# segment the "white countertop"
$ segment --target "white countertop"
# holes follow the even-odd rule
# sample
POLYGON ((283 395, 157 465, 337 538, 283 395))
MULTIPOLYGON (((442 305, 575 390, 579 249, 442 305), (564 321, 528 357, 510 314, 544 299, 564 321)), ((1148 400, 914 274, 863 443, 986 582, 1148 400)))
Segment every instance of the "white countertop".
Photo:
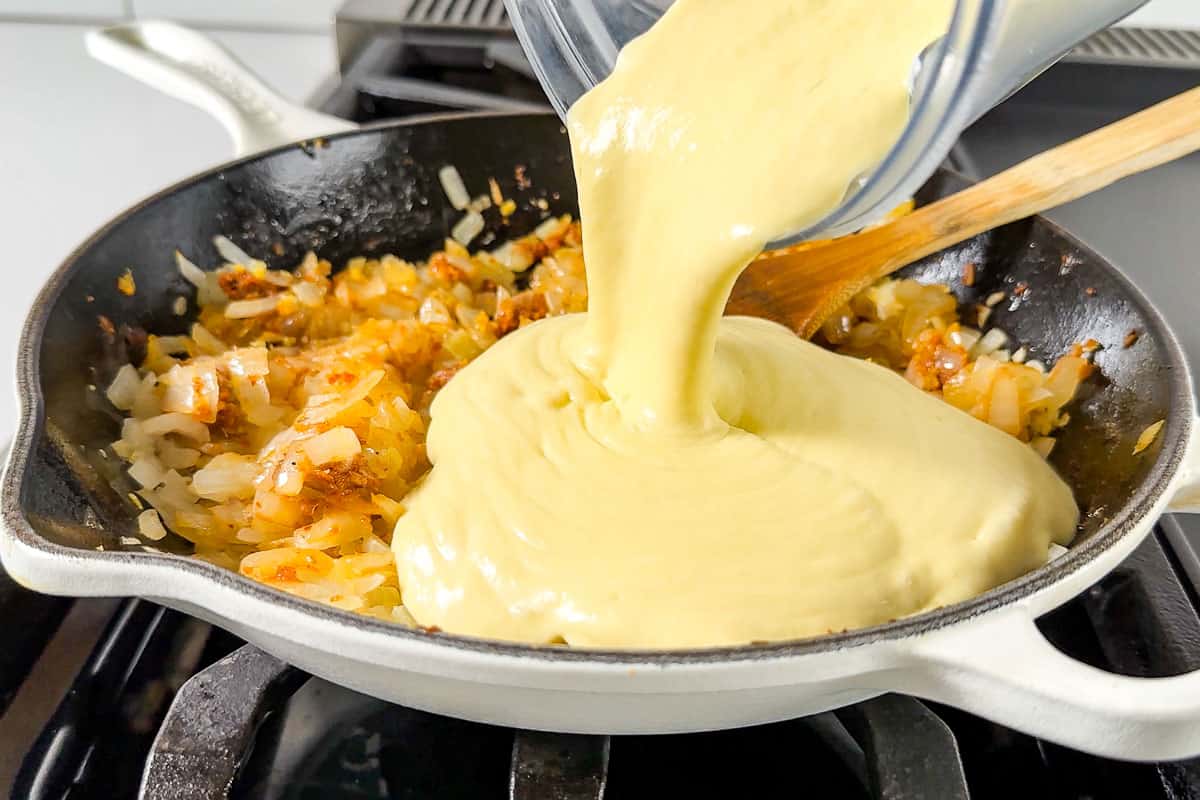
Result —
POLYGON ((1154 0, 1125 20, 1122 24, 1143 27, 1175 28, 1196 29, 1200 28, 1200 3, 1195 0, 1154 0))
MULTIPOLYGON (((91 60, 83 50, 83 26, 0 23, 0 187, 0 234, 3 238, 4 290, 0 295, 0 408, 0 442, 9 438, 16 425, 16 403, 11 384, 15 346, 25 313, 44 280, 72 249, 110 217, 161 187, 229 158, 232 146, 221 127, 201 111, 167 97, 91 60)), ((219 32, 212 34, 285 96, 305 100, 336 68, 331 35, 219 32)))

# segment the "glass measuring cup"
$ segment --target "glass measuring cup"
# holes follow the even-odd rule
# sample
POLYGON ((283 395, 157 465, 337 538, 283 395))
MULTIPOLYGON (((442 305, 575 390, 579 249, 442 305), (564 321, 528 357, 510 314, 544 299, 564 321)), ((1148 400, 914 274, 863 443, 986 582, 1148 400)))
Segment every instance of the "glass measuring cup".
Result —
MULTIPOLYGON (((923 52, 914 67, 911 118, 902 135, 882 162, 852 185, 840 205, 818 223, 772 244, 779 247, 818 236, 836 236, 856 231, 876 221, 913 194, 945 158, 963 129, 1072 49, 1076 44, 1143 6, 1149 0, 958 0, 954 17, 946 36, 923 52)), ((561 117, 577 98, 609 74, 623 45, 648 29, 673 0, 505 0, 513 25, 539 79, 561 117)))

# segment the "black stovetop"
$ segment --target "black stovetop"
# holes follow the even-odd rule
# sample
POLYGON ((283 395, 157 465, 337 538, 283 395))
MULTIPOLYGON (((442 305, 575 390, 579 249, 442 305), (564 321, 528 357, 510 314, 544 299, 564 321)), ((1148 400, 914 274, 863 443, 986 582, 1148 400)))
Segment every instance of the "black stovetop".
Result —
MULTIPOLYGON (((0 727, 0 792, 21 800, 52 798, 488 798, 595 798, 811 796, 845 798, 1035 798, 1059 799, 1200 798, 1200 762, 1131 764, 1095 758, 1031 738, 958 711, 897 696, 886 696, 839 712, 739 731, 659 737, 566 737, 522 732, 453 720, 384 703, 305 675, 204 623, 140 600, 78 602, 32 595, 0 575, 0 727)), ((1193 535, 1178 521, 1167 519, 1129 560, 1084 595, 1039 621, 1044 634, 1064 651, 1092 665, 1131 675, 1159 676, 1200 668, 1200 564, 1193 535)), ((449 109, 546 107, 511 35, 459 26, 398 29, 361 41, 338 86, 320 103, 325 110, 362 121, 449 109)), ((1200 71, 1060 64, 967 132, 955 155, 957 167, 981 175, 1200 81, 1200 71)), ((1059 212, 1073 230, 1116 257, 1178 323, 1189 322, 1197 292, 1179 298, 1176 268, 1188 251, 1192 210, 1200 206, 1199 160, 1192 157, 1059 212), (1153 240, 1139 239, 1139 218, 1147 199, 1171 191, 1175 199, 1155 205, 1153 240)), ((1193 361, 1200 352, 1194 326, 1182 331, 1193 361)))

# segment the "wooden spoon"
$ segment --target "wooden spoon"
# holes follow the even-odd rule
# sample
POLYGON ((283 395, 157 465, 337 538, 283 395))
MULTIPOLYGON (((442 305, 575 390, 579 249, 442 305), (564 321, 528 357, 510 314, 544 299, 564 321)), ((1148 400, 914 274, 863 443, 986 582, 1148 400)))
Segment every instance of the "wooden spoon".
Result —
POLYGON ((745 270, 733 289, 726 313, 765 317, 786 325, 805 338, 813 336, 827 318, 859 291, 904 266, 988 230, 1065 204, 1127 177, 1200 150, 1200 86, 1094 132, 1047 151, 956 194, 874 228, 842 238, 765 253, 745 270))

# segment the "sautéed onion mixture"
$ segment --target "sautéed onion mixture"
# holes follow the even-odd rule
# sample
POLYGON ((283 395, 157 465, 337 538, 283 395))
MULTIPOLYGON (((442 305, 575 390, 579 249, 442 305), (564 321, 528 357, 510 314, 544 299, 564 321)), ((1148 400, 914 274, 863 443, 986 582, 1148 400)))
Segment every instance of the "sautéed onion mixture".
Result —
MULTIPOLYGON (((130 500, 139 507, 138 530, 148 540, 160 540, 170 531, 194 543, 196 556, 283 591, 350 611, 413 625, 404 607, 391 545, 392 528, 405 512, 405 495, 430 469, 424 445, 432 400, 461 368, 511 332, 543 318, 587 309, 581 225, 568 217, 547 219, 534 233, 490 251, 471 252, 452 238, 423 264, 392 257, 352 259, 340 269, 310 253, 291 271, 271 270, 222 238, 217 244, 227 263, 205 272, 177 253, 178 268, 196 288, 200 313, 187 336, 149 336, 143 361, 121 368, 105 395, 125 415, 120 437, 112 446, 138 488, 130 500)), ((1050 455, 1054 431, 1069 421, 1064 409, 1091 370, 1089 346, 1076 346, 1050 366, 1026 359, 1025 348, 1011 346, 1003 332, 965 325, 949 287, 887 278, 856 296, 823 327, 817 341, 832 350, 889 366, 916 387, 1050 455)), ((986 320, 988 305, 966 310, 973 321, 986 320)))

